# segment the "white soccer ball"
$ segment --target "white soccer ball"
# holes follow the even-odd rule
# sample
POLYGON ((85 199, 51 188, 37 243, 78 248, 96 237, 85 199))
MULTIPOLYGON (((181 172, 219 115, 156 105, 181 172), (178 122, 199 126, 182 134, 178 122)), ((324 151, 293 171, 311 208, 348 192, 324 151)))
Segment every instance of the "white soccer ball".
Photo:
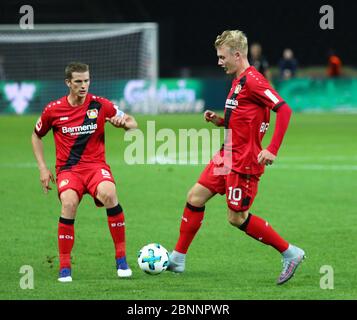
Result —
POLYGON ((161 245, 157 243, 150 243, 142 248, 139 252, 138 257, 138 264, 141 270, 149 274, 158 274, 166 270, 168 266, 169 262, 169 254, 167 250, 161 245))

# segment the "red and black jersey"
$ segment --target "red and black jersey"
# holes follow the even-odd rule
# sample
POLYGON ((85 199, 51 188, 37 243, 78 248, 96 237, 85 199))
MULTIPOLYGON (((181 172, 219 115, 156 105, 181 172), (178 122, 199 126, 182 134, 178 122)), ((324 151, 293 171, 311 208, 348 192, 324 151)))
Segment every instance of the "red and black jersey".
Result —
POLYGON ((98 164, 99 163, 106 163, 105 158, 104 133, 105 118, 125 114, 107 99, 90 94, 87 95, 83 105, 75 106, 70 105, 66 96, 50 103, 45 107, 35 126, 35 132, 39 137, 43 137, 51 128, 53 132, 56 149, 56 172, 70 169, 74 166, 98 164))
POLYGON ((269 126, 270 110, 276 111, 281 106, 285 103, 260 72, 250 65, 239 77, 234 79, 229 93, 226 102, 224 114, 225 128, 228 129, 224 149, 232 151, 232 168, 234 171, 246 174, 260 174, 264 172, 264 165, 258 163, 257 157, 262 149, 261 142, 269 126))

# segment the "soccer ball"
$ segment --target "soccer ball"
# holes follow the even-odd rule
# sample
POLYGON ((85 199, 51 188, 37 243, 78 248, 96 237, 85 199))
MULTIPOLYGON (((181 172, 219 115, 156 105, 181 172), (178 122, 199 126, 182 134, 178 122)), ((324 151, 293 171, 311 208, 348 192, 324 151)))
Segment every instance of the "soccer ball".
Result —
POLYGON ((168 266, 169 262, 169 254, 167 250, 161 245, 156 243, 152 243, 145 246, 139 251, 138 258, 138 264, 141 270, 149 274, 153 275, 158 274, 166 270, 168 266))

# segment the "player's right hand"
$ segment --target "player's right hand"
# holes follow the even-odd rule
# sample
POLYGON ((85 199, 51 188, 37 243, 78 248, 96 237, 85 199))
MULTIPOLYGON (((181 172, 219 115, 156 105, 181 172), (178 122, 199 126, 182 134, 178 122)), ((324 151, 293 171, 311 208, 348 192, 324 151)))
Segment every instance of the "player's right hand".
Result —
POLYGON ((50 185, 50 181, 52 181, 52 183, 55 183, 55 180, 53 175, 51 171, 47 168, 42 168, 44 169, 40 169, 40 180, 44 193, 47 194, 48 192, 48 190, 52 190, 52 188, 50 185))
POLYGON ((210 110, 206 110, 204 113, 204 119, 208 122, 212 122, 212 120, 216 117, 217 117, 216 113, 210 110))
POLYGON ((210 110, 206 110, 204 113, 204 118, 207 122, 211 122, 217 126, 219 126, 220 122, 221 122, 221 118, 214 112, 210 110))

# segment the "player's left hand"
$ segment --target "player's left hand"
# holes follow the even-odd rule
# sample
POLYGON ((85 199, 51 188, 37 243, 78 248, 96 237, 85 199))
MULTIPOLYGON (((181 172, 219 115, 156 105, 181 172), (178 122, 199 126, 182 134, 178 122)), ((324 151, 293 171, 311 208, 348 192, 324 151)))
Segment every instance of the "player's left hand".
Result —
POLYGON ((258 155, 257 159, 259 164, 270 165, 272 165, 273 161, 275 160, 276 156, 266 149, 263 149, 258 155))
POLYGON ((107 117, 105 120, 108 121, 114 126, 118 128, 125 128, 126 122, 129 118, 129 116, 125 114, 122 116, 114 116, 110 118, 107 117))

